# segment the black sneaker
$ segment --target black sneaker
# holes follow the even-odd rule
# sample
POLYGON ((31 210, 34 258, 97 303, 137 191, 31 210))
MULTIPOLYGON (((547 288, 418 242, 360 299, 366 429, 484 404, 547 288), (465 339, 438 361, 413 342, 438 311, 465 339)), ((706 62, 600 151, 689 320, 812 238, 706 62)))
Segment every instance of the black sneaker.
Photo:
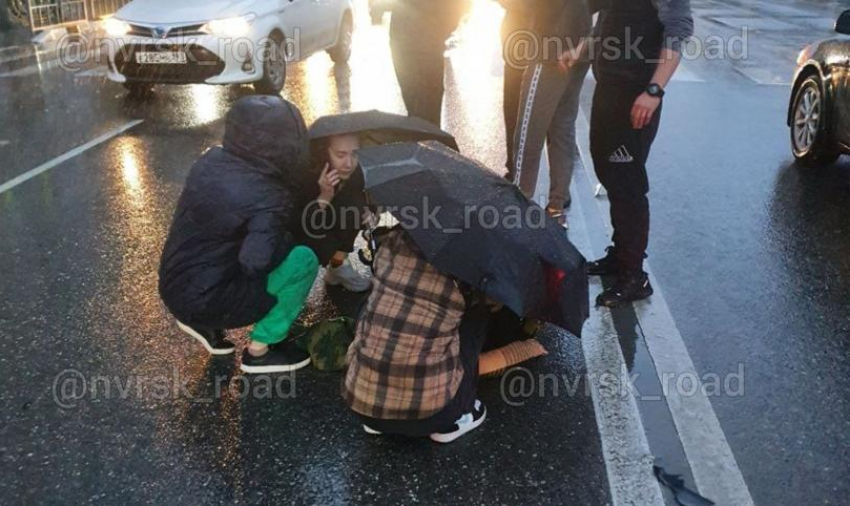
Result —
POLYGON ((473 412, 465 414, 456 421, 454 427, 445 432, 431 433, 430 437, 433 441, 441 443, 450 443, 481 425, 486 417, 486 408, 480 400, 476 400, 473 412))
POLYGON ((288 338, 280 343, 269 345, 266 353, 260 356, 254 356, 249 353, 247 349, 243 352, 242 358, 242 362, 240 367, 243 372, 250 374, 288 372, 297 370, 305 367, 309 365, 311 360, 309 353, 299 348, 295 342, 288 338))
POLYGON ((223 330, 204 330, 191 327, 178 321, 177 324, 179 328, 202 344, 209 353, 215 355, 225 355, 235 352, 235 345, 226 340, 226 332, 223 330))
POLYGON ((588 274, 595 276, 614 275, 619 272, 619 266, 613 245, 606 248, 606 256, 597 260, 588 263, 587 268, 588 274))
POLYGON ((631 273, 620 276, 614 286, 606 290, 597 297, 597 305, 612 308, 617 308, 634 301, 642 300, 649 297, 654 293, 647 274, 643 272, 631 273))

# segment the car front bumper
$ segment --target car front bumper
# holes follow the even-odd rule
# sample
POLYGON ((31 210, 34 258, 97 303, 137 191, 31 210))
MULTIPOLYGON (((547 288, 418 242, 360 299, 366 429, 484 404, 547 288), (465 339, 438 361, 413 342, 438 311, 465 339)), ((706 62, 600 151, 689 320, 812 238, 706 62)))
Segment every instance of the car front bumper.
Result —
POLYGON ((110 37, 105 40, 106 52, 109 56, 108 77, 112 81, 124 83, 133 82, 172 84, 191 84, 195 83, 218 84, 235 84, 255 82, 262 77, 261 51, 257 49, 257 44, 250 39, 228 40, 212 35, 189 36, 158 39, 131 35, 120 37, 110 37), (185 64, 161 64, 137 63, 135 54, 142 51, 147 52, 185 52, 187 56, 185 64))

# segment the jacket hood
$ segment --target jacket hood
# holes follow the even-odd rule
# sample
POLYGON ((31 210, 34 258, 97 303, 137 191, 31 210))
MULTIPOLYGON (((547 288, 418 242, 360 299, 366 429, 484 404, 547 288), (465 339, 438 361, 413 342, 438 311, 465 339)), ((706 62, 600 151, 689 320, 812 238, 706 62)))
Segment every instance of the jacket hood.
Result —
POLYGON ((295 105, 277 96, 250 96, 238 100, 226 115, 223 145, 224 150, 246 160, 263 172, 289 179, 296 179, 309 164, 309 142, 306 126, 301 113, 295 105))

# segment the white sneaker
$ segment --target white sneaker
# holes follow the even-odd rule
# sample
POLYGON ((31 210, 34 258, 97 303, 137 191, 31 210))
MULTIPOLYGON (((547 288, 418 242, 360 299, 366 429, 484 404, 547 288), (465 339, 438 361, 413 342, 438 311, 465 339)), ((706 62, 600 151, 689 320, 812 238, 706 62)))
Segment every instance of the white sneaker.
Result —
POLYGON ((486 417, 486 408, 480 400, 475 400, 474 412, 463 414, 455 423, 454 429, 449 432, 441 433, 434 433, 429 436, 433 441, 441 443, 450 443, 467 433, 473 430, 483 423, 486 417))
POLYGON ((351 266, 347 259, 343 264, 336 268, 328 267, 324 279, 326 284, 333 286, 341 285, 347 290, 353 292, 365 292, 371 287, 371 277, 360 273, 351 266))
POLYGON ((382 435, 382 433, 364 424, 363 423, 363 428, 366 433, 370 435, 382 435))

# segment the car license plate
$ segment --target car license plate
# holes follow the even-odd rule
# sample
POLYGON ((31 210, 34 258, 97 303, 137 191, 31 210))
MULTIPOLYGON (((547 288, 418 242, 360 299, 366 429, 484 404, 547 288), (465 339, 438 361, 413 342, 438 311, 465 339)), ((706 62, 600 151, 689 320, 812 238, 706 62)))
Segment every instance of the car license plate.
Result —
POLYGON ((187 64, 187 56, 185 52, 135 52, 136 63, 141 64, 187 64))

